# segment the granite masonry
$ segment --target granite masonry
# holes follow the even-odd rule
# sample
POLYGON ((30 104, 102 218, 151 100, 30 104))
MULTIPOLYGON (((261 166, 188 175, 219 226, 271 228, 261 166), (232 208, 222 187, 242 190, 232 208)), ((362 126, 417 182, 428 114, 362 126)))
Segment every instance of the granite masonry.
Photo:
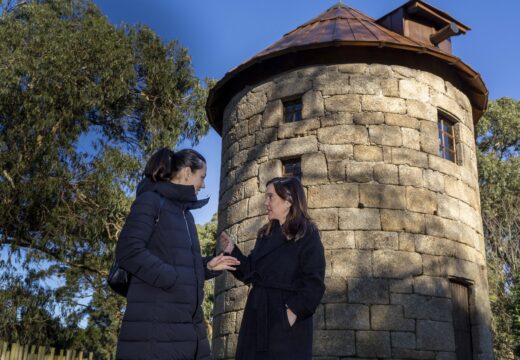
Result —
MULTIPOLYGON (((327 291, 315 317, 314 356, 323 360, 354 358, 456 359, 450 287, 450 280, 468 285, 472 336, 478 344, 491 344, 490 317, 484 243, 480 210, 473 122, 468 98, 448 82, 430 73, 400 66, 353 64, 309 67, 284 73, 236 95, 224 110, 219 228, 230 233, 248 253, 254 244, 257 230, 266 220, 263 202, 266 181, 275 176, 282 176, 282 160, 296 157, 301 159, 302 183, 306 189, 311 215, 319 226, 327 258, 326 279, 327 291), (455 118, 456 150, 459 155, 458 163, 440 158, 437 122, 439 110, 455 118), (283 98, 302 95, 302 121, 283 123, 283 98)), ((217 279, 215 300, 213 349, 216 359, 232 359, 248 288, 235 281, 229 273, 217 279)))

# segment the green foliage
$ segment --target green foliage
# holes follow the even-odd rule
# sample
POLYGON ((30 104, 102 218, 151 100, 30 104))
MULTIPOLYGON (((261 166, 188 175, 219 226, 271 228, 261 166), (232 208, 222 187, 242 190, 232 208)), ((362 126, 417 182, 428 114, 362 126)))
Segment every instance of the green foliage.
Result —
MULTIPOLYGON (((217 214, 214 214, 209 222, 203 225, 197 225, 197 230, 203 256, 209 256, 214 255, 215 245, 216 247, 217 231, 218 221, 217 214)), ((214 299, 214 278, 205 282, 204 287, 204 300, 202 306, 204 313, 206 325, 208 332, 208 337, 211 338, 212 330, 213 311, 214 299)))
POLYGON ((25 279, 20 276, 4 273, 2 281, 9 285, 9 290, 5 289, 0 289, 0 300, 3 305, 0 309, 0 316, 5 320, 1 322, 2 329, 0 330, 4 336, 4 340, 9 342, 18 341, 26 343, 31 340, 43 345, 49 345, 49 334, 60 343, 66 342, 63 338, 64 332, 61 325, 52 315, 53 310, 52 305, 52 292, 38 285, 34 285, 30 283, 32 277, 30 273, 25 279), (27 339, 28 330, 35 331, 35 335, 30 337, 33 339, 27 339), (21 334, 21 337, 15 338, 15 334, 21 334))
POLYGON ((488 109, 478 124, 477 133, 479 150, 485 154, 494 154, 501 159, 505 159, 511 156, 517 156, 520 149, 520 102, 509 98, 502 98, 490 102, 488 109))
POLYGON ((491 305, 494 317, 493 324, 496 358, 501 359, 512 359, 514 355, 520 356, 520 210, 520 159, 519 153, 520 139, 520 102, 506 97, 490 102, 488 110, 480 121, 477 128, 478 157, 482 212, 487 249, 488 271, 491 305))
POLYGON ((201 225, 197 225, 197 230, 200 243, 201 247, 201 253, 205 256, 213 255, 215 248, 216 244, 217 232, 218 220, 217 213, 215 213, 209 222, 205 224, 201 225))
POLYGON ((517 272, 515 275, 515 279, 514 284, 511 290, 511 307, 512 329, 512 336, 514 343, 513 351, 516 356, 520 356, 520 274, 517 272))
POLYGON ((90 340, 75 344, 108 358, 113 353, 125 300, 106 289, 105 279, 117 238, 132 200, 133 189, 139 179, 144 159, 160 146, 174 147, 181 139, 196 143, 209 130, 203 107, 207 91, 194 76, 188 51, 175 42, 163 43, 153 31, 145 26, 122 26, 116 29, 90 0, 37 0, 31 1, 1 1, 0 6, 0 158, 0 238, 3 252, 16 262, 17 269, 10 271, 13 265, 3 261, 1 268, 0 296, 17 304, 3 309, 0 318, 0 338, 41 344, 46 339, 57 346, 80 339, 90 340), (86 318, 89 322, 85 331, 78 326, 86 318), (24 316, 17 315, 15 308, 28 310, 24 316), (51 328, 43 326, 44 321, 53 324, 51 328), (47 286, 37 286, 46 279, 47 286))
POLYGON ((494 335, 494 350, 496 359, 504 360, 507 359, 514 359, 514 353, 515 341, 512 335, 513 318, 511 312, 511 307, 514 302, 510 295, 505 291, 506 287, 505 276, 502 266, 502 262, 495 256, 488 256, 487 262, 488 270, 488 276, 490 303, 493 316, 492 328, 494 335))

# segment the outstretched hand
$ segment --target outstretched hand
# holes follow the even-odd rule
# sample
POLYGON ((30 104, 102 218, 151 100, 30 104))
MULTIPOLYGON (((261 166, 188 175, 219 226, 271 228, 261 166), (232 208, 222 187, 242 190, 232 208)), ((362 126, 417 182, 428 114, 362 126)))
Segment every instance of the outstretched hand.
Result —
POLYGON ((230 236, 227 232, 223 231, 220 235, 219 240, 221 250, 225 253, 229 254, 233 251, 234 247, 234 242, 230 236))
POLYGON ((238 261, 235 257, 229 256, 223 255, 225 254, 221 254, 215 257, 207 263, 207 268, 212 271, 232 270, 231 271, 235 270, 237 269, 233 266, 237 266, 240 265, 240 261, 238 261))

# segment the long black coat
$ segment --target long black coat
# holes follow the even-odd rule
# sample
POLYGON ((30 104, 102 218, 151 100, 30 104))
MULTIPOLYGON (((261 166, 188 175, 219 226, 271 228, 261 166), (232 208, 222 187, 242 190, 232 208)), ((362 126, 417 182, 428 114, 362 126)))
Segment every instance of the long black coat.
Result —
POLYGON ((249 256, 244 256, 236 245, 231 255, 241 260, 241 264, 233 274, 237 279, 253 285, 249 293, 240 329, 236 356, 236 360, 306 360, 312 358, 313 315, 322 298, 325 288, 324 281, 325 265, 324 250, 317 230, 311 231, 298 241, 288 241, 282 232, 280 224, 275 220, 270 235, 257 240, 254 248, 249 256), (285 311, 288 306, 297 315, 297 319, 291 328, 285 311))
POLYGON ((116 359, 152 359, 177 360, 210 359, 210 350, 201 307, 204 280, 218 274, 207 270, 206 265, 209 258, 202 259, 194 220, 189 210, 201 207, 206 204, 208 200, 198 201, 193 186, 178 185, 167 182, 153 182, 145 178, 138 187, 136 199, 120 235, 116 249, 116 257, 121 267, 132 274, 127 297, 127 306, 119 336, 116 359), (161 197, 165 198, 161 207, 161 197))

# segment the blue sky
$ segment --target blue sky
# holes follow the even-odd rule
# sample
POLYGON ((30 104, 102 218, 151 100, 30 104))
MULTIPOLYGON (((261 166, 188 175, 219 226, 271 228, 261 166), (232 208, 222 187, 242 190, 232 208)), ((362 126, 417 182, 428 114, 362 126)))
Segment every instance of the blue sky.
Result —
MULTIPOLYGON (((279 39, 286 33, 321 13, 338 2, 331 0, 263 0, 259 1, 239 0, 93 0, 116 26, 122 22, 134 24, 139 23, 149 25, 164 41, 177 40, 189 50, 196 75, 201 78, 208 77, 219 79, 228 71, 251 57, 279 39)), ((466 35, 453 38, 454 54, 480 73, 490 92, 490 100, 506 96, 520 101, 520 41, 513 37, 518 34, 517 25, 520 9, 520 0, 487 1, 483 0, 459 0, 453 1, 429 0, 428 3, 449 14, 472 29, 466 35)), ((208 159, 207 187, 200 196, 211 195, 210 203, 204 208, 193 212, 197 223, 206 223, 217 210, 220 164, 220 137, 212 129, 196 148, 208 159)), ((404 0, 350 0, 343 3, 376 19, 404 3, 404 0)))

